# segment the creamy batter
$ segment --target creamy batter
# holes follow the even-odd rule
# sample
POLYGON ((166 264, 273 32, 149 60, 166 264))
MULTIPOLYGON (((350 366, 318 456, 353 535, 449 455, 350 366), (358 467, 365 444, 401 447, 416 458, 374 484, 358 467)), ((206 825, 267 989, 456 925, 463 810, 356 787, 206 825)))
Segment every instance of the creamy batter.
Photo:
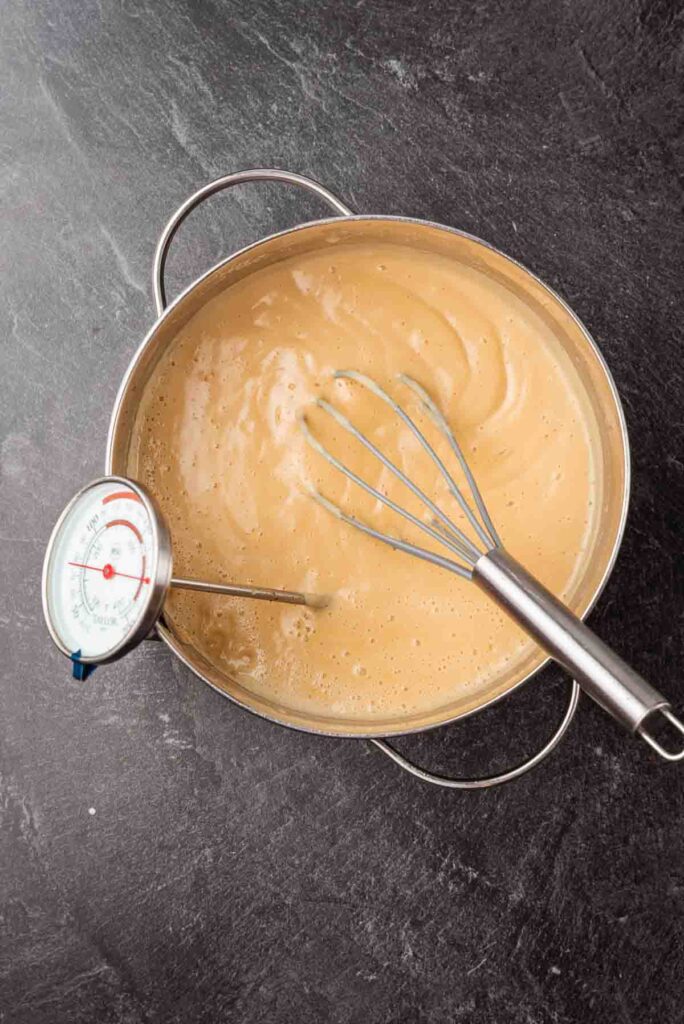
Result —
POLYGON ((242 686, 276 703, 310 714, 347 719, 388 720, 452 704, 465 692, 484 691, 497 674, 529 656, 532 642, 471 583, 391 549, 336 521, 308 497, 307 484, 381 529, 421 543, 421 536, 338 474, 307 446, 297 422, 303 410, 320 439, 359 474, 417 513, 418 505, 384 468, 311 403, 320 395, 332 401, 454 517, 457 511, 433 465, 391 411, 356 384, 331 381, 335 368, 355 368, 370 375, 402 401, 452 467, 450 458, 412 396, 395 379, 399 371, 413 376, 433 395, 454 428, 507 549, 558 595, 568 597, 592 545, 596 526, 597 448, 591 409, 575 370, 547 326, 505 287, 481 271, 445 257, 392 244, 338 245, 263 269, 224 291, 193 316, 162 360, 142 399, 128 469, 157 495, 172 530, 175 574, 331 594, 331 605, 325 611, 175 591, 168 600, 167 616, 176 632, 242 686))

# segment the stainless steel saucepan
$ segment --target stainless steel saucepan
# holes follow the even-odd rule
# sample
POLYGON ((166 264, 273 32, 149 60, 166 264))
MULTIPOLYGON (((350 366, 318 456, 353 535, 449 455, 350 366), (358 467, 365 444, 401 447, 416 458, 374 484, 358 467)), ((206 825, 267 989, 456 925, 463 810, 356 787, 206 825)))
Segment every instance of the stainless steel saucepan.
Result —
MULTIPOLYGON (((131 476, 131 439, 140 398, 160 359, 189 320, 214 296, 251 274, 282 259, 353 242, 396 243, 439 254, 476 268, 504 285, 540 317, 570 357, 578 373, 599 430, 600 521, 593 548, 567 602, 572 611, 584 618, 594 605, 614 565, 623 534, 629 499, 630 473, 629 446, 623 410, 611 375, 590 333, 560 297, 524 267, 481 240, 456 229, 431 222, 402 217, 358 215, 320 183, 283 170, 256 169, 231 174, 213 181, 186 200, 169 221, 158 243, 154 263, 154 292, 158 318, 132 359, 118 393, 110 423, 106 460, 106 473, 131 476), (331 208, 333 216, 273 234, 231 255, 203 275, 167 306, 163 273, 171 241, 188 214, 211 195, 245 182, 282 182, 312 192, 331 208)), ((158 626, 159 636, 188 667, 217 691, 256 714, 292 728, 334 736, 367 738, 402 767, 424 780, 452 788, 482 788, 509 781, 540 763, 557 745, 569 727, 576 709, 580 690, 573 680, 563 719, 542 749, 519 765, 495 776, 477 779, 459 779, 437 776, 412 764, 385 741, 387 737, 430 729, 461 719, 497 701, 530 679, 549 660, 540 648, 531 652, 523 663, 503 671, 483 689, 456 697, 451 703, 428 712, 378 721, 313 716, 285 703, 273 703, 226 674, 175 633, 172 620, 163 618, 158 626)))

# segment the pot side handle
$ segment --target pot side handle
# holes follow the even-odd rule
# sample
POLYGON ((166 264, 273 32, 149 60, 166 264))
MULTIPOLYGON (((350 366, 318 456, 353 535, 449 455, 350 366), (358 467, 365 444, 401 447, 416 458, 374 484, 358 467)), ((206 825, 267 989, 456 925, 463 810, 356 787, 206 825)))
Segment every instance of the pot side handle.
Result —
POLYGON ((421 780, 444 788, 464 790, 487 789, 515 779, 535 767, 551 753, 559 743, 567 731, 573 719, 577 707, 580 694, 580 685, 573 679, 568 705, 562 720, 553 734, 543 747, 532 756, 520 764, 499 774, 480 778, 457 778, 439 775, 426 771, 406 758, 384 740, 375 738, 369 741, 395 762, 400 767, 421 780))
POLYGON ((189 214, 207 198, 221 191, 243 183, 259 181, 277 181, 303 188, 323 199, 341 217, 354 216, 354 211, 335 195, 314 179, 280 169, 256 168, 237 172, 223 176, 205 185, 188 198, 175 212, 166 225, 160 237, 156 248, 153 267, 153 288, 157 315, 161 316, 167 305, 164 277, 166 262, 171 243, 180 226, 189 214))

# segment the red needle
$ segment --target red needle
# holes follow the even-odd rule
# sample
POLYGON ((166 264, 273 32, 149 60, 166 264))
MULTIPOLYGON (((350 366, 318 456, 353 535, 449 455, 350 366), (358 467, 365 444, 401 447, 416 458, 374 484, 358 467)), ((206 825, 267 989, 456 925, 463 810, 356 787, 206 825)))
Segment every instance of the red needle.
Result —
POLYGON ((130 579, 147 584, 150 584, 150 578, 132 575, 116 571, 111 565, 107 564, 103 567, 99 567, 70 561, 68 564, 75 567, 101 572, 105 579, 108 579, 117 576, 130 579))

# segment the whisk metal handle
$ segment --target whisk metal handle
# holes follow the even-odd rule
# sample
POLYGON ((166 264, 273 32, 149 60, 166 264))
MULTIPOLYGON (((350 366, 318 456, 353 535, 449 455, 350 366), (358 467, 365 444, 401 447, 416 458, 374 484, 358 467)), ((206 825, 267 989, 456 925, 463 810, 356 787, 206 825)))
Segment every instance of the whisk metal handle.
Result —
POLYGON ((473 580, 507 612, 563 667, 577 680, 584 691, 615 718, 633 732, 639 731, 654 749, 670 760, 684 758, 684 753, 673 755, 663 750, 643 729, 646 718, 656 711, 663 711, 671 722, 684 731, 669 712, 669 702, 594 633, 519 563, 501 548, 495 548, 478 559, 473 570, 473 580))

